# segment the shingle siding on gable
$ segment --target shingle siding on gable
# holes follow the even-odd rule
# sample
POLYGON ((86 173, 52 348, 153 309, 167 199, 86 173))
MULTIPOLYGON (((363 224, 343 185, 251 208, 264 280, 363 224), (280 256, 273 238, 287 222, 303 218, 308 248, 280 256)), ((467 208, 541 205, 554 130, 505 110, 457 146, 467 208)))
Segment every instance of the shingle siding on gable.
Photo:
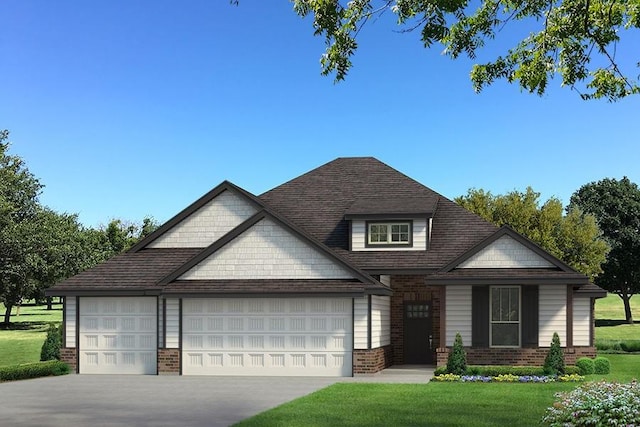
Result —
POLYGON ((256 212, 256 208, 239 196, 230 191, 224 191, 215 198, 148 245, 149 248, 163 248, 206 247, 237 226, 256 212))
POLYGON ((566 346, 566 287, 555 285, 539 285, 539 340, 538 345, 541 347, 549 347, 553 337, 554 332, 558 333, 562 346, 566 346))
POLYGON ((215 279, 340 279, 353 278, 353 275, 335 261, 292 234, 269 219, 264 219, 180 277, 180 280, 215 279))
POLYGON ((519 243, 509 236, 503 236, 482 250, 459 265, 458 268, 548 268, 555 266, 537 254, 519 243))
POLYGON ((573 298, 573 344, 576 346, 590 346, 591 316, 590 318, 591 306, 591 298, 573 298))
MULTIPOLYGON (((413 233, 412 237, 413 241, 413 245, 404 247, 390 247, 385 245, 381 245, 377 247, 366 247, 366 221, 362 220, 352 220, 352 251, 378 251, 382 250, 389 251, 422 251, 426 250, 427 240, 427 220, 423 218, 421 219, 413 219, 413 233)), ((390 222, 396 222, 395 220, 390 222)))

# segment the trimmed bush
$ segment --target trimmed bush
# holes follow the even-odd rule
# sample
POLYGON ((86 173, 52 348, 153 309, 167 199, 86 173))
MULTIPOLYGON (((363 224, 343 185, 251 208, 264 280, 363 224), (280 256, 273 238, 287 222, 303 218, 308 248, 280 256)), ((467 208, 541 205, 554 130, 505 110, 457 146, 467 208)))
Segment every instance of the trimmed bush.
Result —
POLYGON ((544 366, 544 370, 546 374, 553 375, 560 375, 565 373, 565 368, 564 355, 561 346, 560 340, 556 331, 554 333, 549 351, 545 359, 544 366))
POLYGON ((576 365, 580 371, 581 376, 582 375, 589 375, 594 373, 594 360, 587 357, 582 357, 577 360, 576 365))
POLYGON ((620 342, 619 345, 622 351, 627 352, 640 352, 640 341, 636 340, 626 340, 620 342))
POLYGON ((548 408, 542 422, 549 426, 631 426, 640 425, 640 384, 634 381, 629 384, 608 383, 603 381, 601 382, 584 384, 570 392, 557 393, 555 402, 552 407, 548 408))
POLYGON ((608 359, 604 357, 600 356, 594 359, 594 373, 597 374, 609 374, 610 372, 610 363, 608 359))
POLYGON ((505 375, 528 376, 540 376, 544 375, 544 371, 542 367, 528 366, 513 366, 493 365, 488 366, 473 366, 473 374, 470 368, 467 373, 469 375, 496 376, 505 375))
POLYGON ((62 327, 57 327, 53 324, 50 324, 47 334, 46 338, 42 346, 41 351, 40 360, 43 361, 56 360, 60 360, 60 350, 62 343, 62 327))
POLYGON ((570 365, 566 365, 565 368, 565 374, 569 375, 580 374, 580 369, 576 366, 570 365))
POLYGON ((447 373, 447 369, 446 366, 442 366, 437 368, 434 370, 434 376, 437 376, 442 375, 447 373))
POLYGON ((28 364, 7 366, 0 368, 0 382, 20 380, 34 378, 49 376, 55 376, 67 374, 70 372, 69 366, 65 363, 55 360, 53 361, 40 362, 28 364))
POLYGON ((466 360, 466 353, 464 349, 462 339, 460 333, 456 333, 453 347, 451 352, 448 357, 447 364, 447 372, 458 375, 463 375, 467 369, 466 360))

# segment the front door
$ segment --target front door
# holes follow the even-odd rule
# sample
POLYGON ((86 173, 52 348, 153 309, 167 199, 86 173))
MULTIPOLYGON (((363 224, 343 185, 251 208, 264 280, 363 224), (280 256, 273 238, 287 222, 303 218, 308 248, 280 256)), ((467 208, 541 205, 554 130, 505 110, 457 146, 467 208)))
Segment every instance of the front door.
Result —
POLYGON ((404 309, 404 364, 431 364, 433 360, 432 343, 432 330, 431 303, 427 301, 420 302, 416 301, 405 302, 404 309))

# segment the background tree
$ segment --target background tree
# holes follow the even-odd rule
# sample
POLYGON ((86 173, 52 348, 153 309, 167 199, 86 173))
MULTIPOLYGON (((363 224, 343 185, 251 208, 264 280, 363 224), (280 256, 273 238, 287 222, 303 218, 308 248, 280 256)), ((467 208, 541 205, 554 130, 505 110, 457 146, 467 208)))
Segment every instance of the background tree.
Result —
POLYGON ((618 295, 624 302, 626 322, 633 323, 630 301, 631 296, 640 292, 640 190, 636 184, 625 177, 620 180, 606 178, 600 181, 584 185, 573 194, 570 200, 570 207, 577 207, 595 216, 607 242, 611 245, 611 250, 603 267, 603 273, 596 278, 596 283, 605 289, 618 295))
MULTIPOLYGON (((321 59, 323 75, 335 73, 336 81, 343 80, 352 66, 351 59, 358 46, 356 38, 370 20, 376 20, 385 14, 393 14, 404 33, 419 29, 421 40, 426 48, 438 43, 444 46, 444 52, 452 58, 465 54, 473 60, 488 40, 504 38, 506 25, 527 36, 519 42, 506 42, 513 45, 489 62, 474 65, 471 72, 473 87, 477 91, 499 79, 517 83, 521 88, 533 93, 544 94, 550 79, 557 75, 561 77, 562 85, 576 89, 583 99, 604 98, 612 101, 640 92, 640 79, 631 67, 637 67, 638 58, 628 64, 621 63, 616 56, 622 35, 631 36, 630 31, 640 29, 640 9, 637 0, 557 0, 543 1, 529 0, 515 1, 481 0, 474 2, 466 0, 394 0, 390 1, 358 0, 343 2, 336 0, 292 0, 295 12, 302 17, 313 15, 314 35, 325 37, 326 50, 321 59)), ((637 56, 637 51, 630 43, 631 52, 637 56)))
POLYGON ((564 216, 562 203, 556 198, 551 198, 540 205, 540 195, 529 186, 524 193, 513 191, 503 195, 494 195, 481 189, 470 189, 466 195, 454 199, 457 203, 498 226, 507 225, 530 239, 561 260, 593 280, 602 271, 601 265, 605 260, 608 246, 602 237, 594 216, 582 213, 577 207, 569 208, 564 216))

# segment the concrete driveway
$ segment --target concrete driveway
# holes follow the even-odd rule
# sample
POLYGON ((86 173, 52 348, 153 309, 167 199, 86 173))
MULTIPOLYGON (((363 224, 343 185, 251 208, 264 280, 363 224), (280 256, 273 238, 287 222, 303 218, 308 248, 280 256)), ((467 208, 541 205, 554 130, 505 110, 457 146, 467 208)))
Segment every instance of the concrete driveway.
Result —
POLYGON ((0 425, 17 427, 22 426, 62 426, 66 427, 87 426, 203 426, 212 427, 229 425, 263 411, 330 385, 343 379, 339 378, 259 377, 207 377, 161 376, 68 375, 59 377, 51 377, 0 384, 1 407, 0 425))

